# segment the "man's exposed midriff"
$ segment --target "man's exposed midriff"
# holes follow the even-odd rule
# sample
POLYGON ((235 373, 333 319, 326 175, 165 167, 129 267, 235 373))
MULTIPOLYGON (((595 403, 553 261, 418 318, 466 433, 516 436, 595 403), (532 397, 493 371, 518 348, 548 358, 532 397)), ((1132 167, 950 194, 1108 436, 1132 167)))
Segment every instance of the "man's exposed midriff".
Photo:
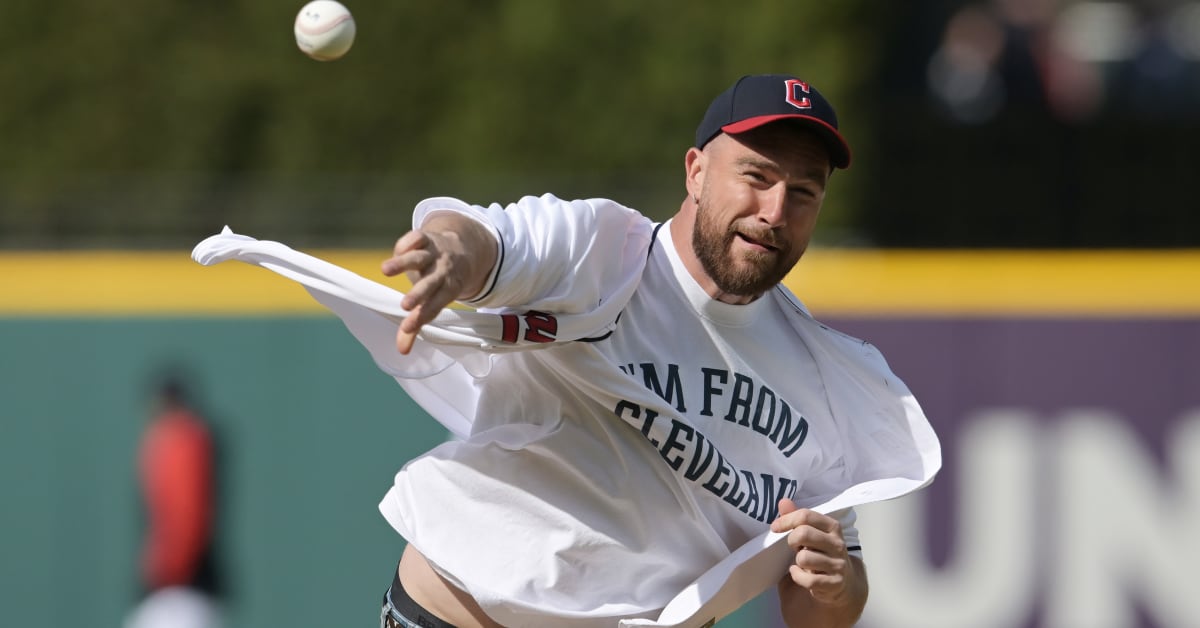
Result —
POLYGON ((409 544, 404 551, 398 569, 401 582, 409 596, 418 604, 440 618, 460 628, 504 628, 488 617, 474 599, 439 575, 420 552, 409 544))

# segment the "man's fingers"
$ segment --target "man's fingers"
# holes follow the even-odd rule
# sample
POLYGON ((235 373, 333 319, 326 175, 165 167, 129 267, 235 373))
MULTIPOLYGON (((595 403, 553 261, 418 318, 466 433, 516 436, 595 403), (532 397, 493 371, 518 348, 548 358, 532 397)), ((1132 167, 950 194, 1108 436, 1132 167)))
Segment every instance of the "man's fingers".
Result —
POLYGON ((831 555, 816 549, 803 546, 796 554, 794 564, 810 573, 821 575, 842 573, 846 567, 846 559, 831 555))
POLYGON ((416 272, 422 275, 427 274, 436 261, 435 252, 427 249, 416 249, 399 253, 381 263, 381 270, 385 276, 395 276, 405 272, 416 272))
POLYGON ((789 576, 794 583, 810 592, 814 599, 827 604, 836 604, 845 597, 848 578, 845 573, 816 573, 792 564, 789 568, 789 576))
POLYGON ((777 518, 772 523, 771 530, 778 532, 784 531, 805 525, 814 525, 824 516, 811 510, 797 508, 793 502, 789 500, 780 500, 777 518))
POLYGON ((789 566, 789 575, 796 584, 816 594, 840 590, 846 579, 840 575, 816 572, 793 564, 789 566))
POLYGON ((462 280, 455 271, 453 256, 441 247, 439 238, 423 232, 414 230, 407 233, 397 240, 393 250, 393 256, 381 264, 382 273, 390 277, 406 272, 412 284, 399 305, 409 312, 401 322, 396 338, 397 350, 403 354, 409 353, 421 328, 435 318, 439 312, 460 296, 462 280))
POLYGON ((411 350, 415 342, 416 336, 427 321, 425 317, 426 306, 419 305, 409 311, 408 315, 402 320, 398 328, 396 340, 397 349, 402 354, 407 355, 411 350))
POLYGON ((843 558, 847 553, 845 542, 840 533, 826 532, 810 526, 800 526, 790 531, 787 539, 788 545, 798 552, 810 551, 837 558, 843 558))
POLYGON ((393 255, 398 256, 410 250, 428 248, 431 241, 425 232, 418 230, 413 230, 408 232, 399 238, 393 248, 393 255))
POLYGON ((408 310, 408 314, 400 323, 397 335, 397 348, 401 354, 408 354, 415 341, 416 336, 424 325, 434 320, 439 313, 454 300, 454 290, 448 282, 427 278, 414 284, 414 288, 402 302, 402 307, 408 310))
POLYGON ((820 575, 815 573, 800 566, 794 564, 789 566, 789 573, 794 582, 804 588, 811 590, 817 583, 820 575))
POLYGON ((400 305, 411 313, 419 309, 421 314, 413 321, 419 326, 433 320, 439 312, 454 301, 458 295, 454 283, 449 281, 441 273, 423 277, 413 283, 412 287, 405 295, 400 305))
POLYGON ((786 497, 780 499, 778 502, 778 516, 781 517, 796 511, 799 509, 791 499, 786 497))
POLYGON ((779 503, 779 516, 772 522, 771 531, 781 532, 798 528, 802 526, 810 526, 824 532, 840 532, 840 524, 836 519, 809 509, 797 509, 790 499, 786 502, 782 499, 779 503), (787 506, 792 507, 790 511, 784 511, 787 506))
POLYGON ((453 301, 457 295, 445 273, 439 272, 429 266, 425 271, 410 271, 410 277, 412 285, 401 302, 401 307, 410 311, 419 306, 423 305, 432 310, 434 315, 444 307, 453 301))
POLYGON ((401 329, 397 331, 396 344, 398 352, 403 355, 407 355, 411 350, 415 341, 416 333, 407 332, 401 329))
POLYGON ((432 242, 424 232, 414 230, 407 233, 398 239, 394 246, 392 256, 382 263, 381 270, 385 276, 394 276, 406 271, 413 270, 428 265, 436 253, 431 246, 432 242))

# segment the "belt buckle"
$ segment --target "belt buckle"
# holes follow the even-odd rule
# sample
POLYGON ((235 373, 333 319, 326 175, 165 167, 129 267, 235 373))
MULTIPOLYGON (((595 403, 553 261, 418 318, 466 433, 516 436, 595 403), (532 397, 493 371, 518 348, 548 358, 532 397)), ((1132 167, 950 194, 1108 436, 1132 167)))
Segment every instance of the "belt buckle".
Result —
POLYGON ((380 625, 381 628, 407 628, 397 621, 392 615, 390 606, 386 604, 383 605, 381 610, 380 625))

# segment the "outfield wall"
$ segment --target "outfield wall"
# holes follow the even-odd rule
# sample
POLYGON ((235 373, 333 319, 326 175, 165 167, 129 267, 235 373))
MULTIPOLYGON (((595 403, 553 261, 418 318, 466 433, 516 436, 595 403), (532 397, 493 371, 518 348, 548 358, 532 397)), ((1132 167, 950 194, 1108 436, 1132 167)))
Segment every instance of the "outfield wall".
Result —
MULTIPOLYGON (((788 281, 822 320, 877 344, 920 399, 943 440, 947 465, 933 486, 916 496, 865 508, 860 519, 873 588, 864 627, 1170 628, 1196 625, 1200 609, 1190 573, 1200 550, 1200 400, 1200 252, 1019 252, 814 251, 788 281)), ((374 508, 401 463, 442 440, 446 435, 372 365, 366 352, 298 286, 260 269, 232 263, 202 269, 181 253, 69 253, 0 254, 0 555, 0 602, 9 625, 66 626, 86 607, 95 625, 116 626, 134 598, 138 507, 134 486, 134 449, 148 410, 150 384, 164 365, 185 366, 225 445, 221 553, 234 592, 231 608, 234 627, 276 625, 280 609, 289 609, 289 626, 374 625, 378 599, 402 545, 374 508)), ((318 250, 321 256, 375 278, 382 254, 318 250)), ((770 626, 775 616, 767 595, 722 625, 770 626)))

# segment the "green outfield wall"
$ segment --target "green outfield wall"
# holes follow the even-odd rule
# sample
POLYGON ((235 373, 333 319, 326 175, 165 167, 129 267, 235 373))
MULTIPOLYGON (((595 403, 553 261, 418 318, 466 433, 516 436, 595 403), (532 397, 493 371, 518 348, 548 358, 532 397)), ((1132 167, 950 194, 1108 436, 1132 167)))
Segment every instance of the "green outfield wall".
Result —
MULTIPOLYGON (((4 626, 78 626, 80 609, 87 609, 89 626, 118 626, 138 594, 135 574, 140 515, 135 485, 135 448, 149 411, 151 385, 167 368, 187 372, 200 408, 213 422, 223 444, 219 552, 232 594, 229 604, 231 628, 282 625, 312 627, 376 625, 378 600, 403 545, 375 508, 402 463, 446 438, 446 432, 406 398, 335 319, 313 304, 300 287, 271 273, 235 263, 202 269, 181 253, 72 253, 0 254, 0 581, 4 626)), ((1200 252, 991 253, 898 251, 815 251, 789 281, 820 317, 889 320, 1039 317, 1059 320, 1144 317, 1150 320, 1194 320, 1200 316, 1200 252)), ((769 594, 721 624, 732 628, 775 625, 769 594)), ((373 277, 381 254, 324 250, 318 254, 373 277)))
POLYGON ((291 609, 287 625, 322 626, 372 625, 380 595, 403 545, 374 508, 401 462, 439 442, 446 435, 380 373, 337 321, 321 318, 131 319, 7 319, 0 321, 3 438, 0 443, 5 508, 0 583, 9 626, 65 626, 66 597, 95 614, 96 626, 116 626, 136 595, 135 562, 140 519, 135 487, 135 446, 149 411, 149 388, 164 366, 181 366, 192 373, 198 401, 216 426, 221 448, 220 559, 229 578, 234 625, 250 627, 284 624, 274 611, 291 609))

